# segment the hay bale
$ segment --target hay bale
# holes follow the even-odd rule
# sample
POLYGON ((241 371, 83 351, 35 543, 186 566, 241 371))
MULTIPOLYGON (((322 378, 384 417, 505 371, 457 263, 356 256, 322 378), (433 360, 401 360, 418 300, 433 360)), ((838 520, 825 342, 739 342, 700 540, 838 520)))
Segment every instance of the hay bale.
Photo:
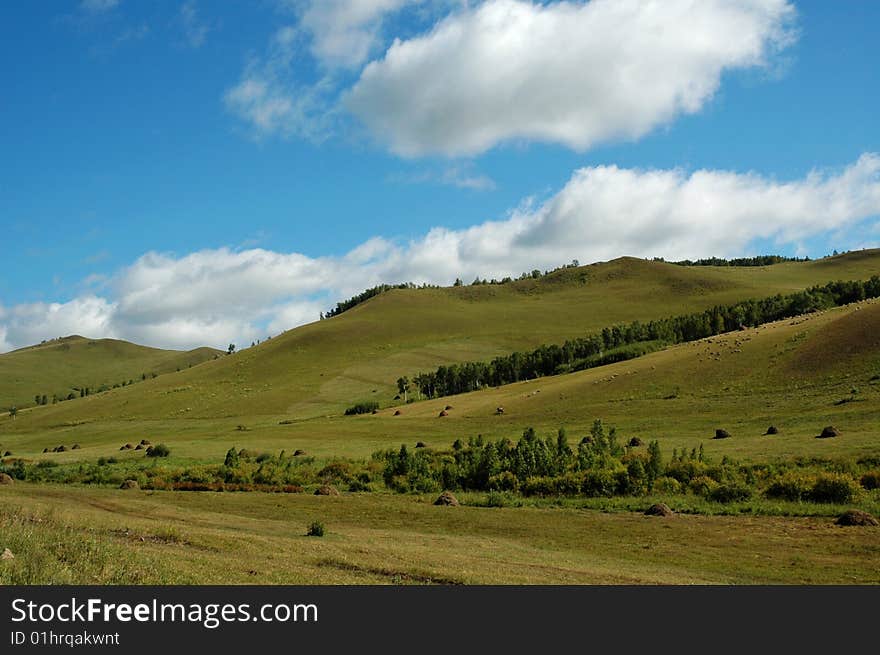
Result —
POLYGON ((841 435, 841 433, 836 427, 832 426, 825 426, 822 431, 818 438, 833 438, 841 435))
POLYGON ((144 449, 144 445, 143 444, 139 444, 133 449, 136 450, 142 450, 144 449))
POLYGON ((293 454, 294 457, 303 456, 307 453, 305 451, 301 449, 297 449, 293 454))
POLYGON ((396 410, 393 415, 395 416, 399 416, 403 413, 399 410, 396 410))
POLYGON ((723 439, 730 438, 731 434, 727 430, 723 429, 716 429, 714 439, 723 439))
POLYGON ((132 450, 133 448, 132 444, 128 443, 127 443, 120 447, 120 450, 132 450))
POLYGON ((13 560, 15 557, 13 553, 11 552, 9 548, 5 548, 1 556, 0 554, 0 560, 13 560))
POLYGON ((674 513, 669 506, 664 503, 656 503, 647 509, 644 513, 647 516, 652 516, 669 517, 674 516, 674 513))
POLYGON ((150 441, 146 439, 142 439, 139 443, 141 444, 139 445, 147 446, 152 445, 150 441))
POLYGON ((12 456, 12 455, 11 451, 8 450, 4 452, 3 457, 8 457, 12 456))
POLYGON ((446 411, 451 410, 454 408, 450 405, 446 405, 445 408, 446 411))
POLYGON ((459 506, 459 502, 455 496, 449 491, 445 491, 440 494, 440 496, 435 500, 434 505, 437 506, 459 506))
POLYGON ((65 452, 67 451, 67 447, 63 445, 59 445, 55 450, 55 452, 65 452))
POLYGON ((51 452, 49 448, 47 447, 45 448, 44 448, 42 452, 45 454, 51 452))
POLYGON ((438 417, 446 417, 448 416, 448 412, 446 410, 442 410, 439 414, 438 417))
POLYGON ((329 485, 322 485, 316 490, 314 495, 323 496, 340 496, 340 492, 335 488, 329 485))
POLYGON ((425 443, 421 441, 420 441, 416 444, 415 448, 419 449, 421 448, 425 448, 427 447, 425 443))
POLYGON ((630 447, 639 447, 643 445, 643 441, 638 437, 633 437, 629 440, 628 445, 630 447))
POLYGON ((71 448, 71 450, 77 450, 81 448, 79 444, 74 444, 71 448))
POLYGON ((867 512, 861 510, 851 509, 840 515, 836 521, 836 525, 847 526, 876 526, 880 525, 880 521, 867 512))
POLYGON ((764 435, 775 435, 779 434, 779 429, 775 426, 772 425, 767 428, 767 430, 764 435))
POLYGON ((504 409, 502 406, 498 406, 495 411, 496 415, 503 415, 504 413, 504 409))
POLYGON ((10 485, 14 483, 14 479, 9 475, 5 473, 0 473, 0 485, 10 485))
POLYGON ((139 485, 137 481, 132 479, 127 479, 121 484, 119 488, 125 490, 136 490, 140 489, 139 485))

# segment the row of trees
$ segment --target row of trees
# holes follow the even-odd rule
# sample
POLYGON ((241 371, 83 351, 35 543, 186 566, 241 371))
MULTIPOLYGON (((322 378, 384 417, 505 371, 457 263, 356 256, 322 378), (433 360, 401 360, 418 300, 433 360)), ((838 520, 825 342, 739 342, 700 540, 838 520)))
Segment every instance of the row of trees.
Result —
POLYGON ((619 443, 615 429, 606 432, 601 420, 596 420, 589 434, 574 447, 569 444, 565 429, 561 428, 554 437, 541 438, 529 427, 515 445, 510 439, 484 440, 481 436, 470 438, 466 444, 460 440, 456 441, 451 452, 436 453, 422 449, 411 451, 404 445, 398 450, 389 450, 375 453, 373 458, 384 463, 383 479, 388 487, 400 491, 427 491, 438 489, 484 491, 489 490, 546 493, 541 489, 569 485, 571 494, 610 495, 618 491, 638 493, 650 490, 664 469, 658 441, 651 442, 646 451, 638 452, 619 443), (604 473, 593 479, 598 472, 604 473))
POLYGON ((871 298, 880 297, 880 277, 875 276, 867 281, 837 281, 785 296, 777 295, 761 300, 750 300, 726 306, 717 306, 705 311, 645 322, 635 322, 605 328, 600 332, 567 341, 561 345, 543 345, 529 352, 517 352, 496 358, 489 362, 470 362, 441 366, 434 371, 420 373, 412 378, 412 383, 421 394, 429 398, 469 392, 488 386, 495 386, 602 365, 639 356, 664 345, 692 341, 719 334, 871 298))
MULTIPOLYGON (((682 266, 723 266, 744 267, 767 266, 785 262, 803 262, 810 261, 809 257, 800 258, 775 255, 763 255, 761 256, 727 259, 714 257, 695 260, 684 260, 672 262, 671 263, 682 266)), ((655 261, 666 261, 662 258, 655 258, 655 261)))

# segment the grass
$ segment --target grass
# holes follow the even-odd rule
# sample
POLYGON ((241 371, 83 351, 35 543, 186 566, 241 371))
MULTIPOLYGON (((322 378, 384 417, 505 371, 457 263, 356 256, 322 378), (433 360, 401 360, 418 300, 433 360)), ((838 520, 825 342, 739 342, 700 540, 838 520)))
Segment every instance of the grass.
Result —
POLYGON ((70 336, 0 355, 0 407, 16 406, 20 409, 34 405, 35 395, 46 395, 50 404, 54 395, 64 400, 73 392, 78 399, 80 388, 88 387, 93 394, 104 385, 111 387, 129 382, 140 383, 144 375, 152 379, 153 374, 161 375, 192 367, 212 359, 219 351, 209 348, 200 348, 186 352, 151 348, 113 339, 89 339, 78 336, 70 336))
MULTIPOLYGON (((876 566, 880 545, 872 528, 840 528, 827 518, 680 515, 671 519, 657 519, 633 512, 606 512, 569 507, 535 508, 434 507, 430 497, 361 494, 327 497, 292 495, 149 492, 119 493, 109 489, 20 484, 0 489, 3 508, 18 506, 17 516, 39 516, 56 506, 50 532, 40 540, 18 537, 16 567, 38 558, 52 570, 70 571, 67 578, 49 578, 53 581, 126 580, 107 566, 125 554, 126 571, 138 571, 144 581, 258 584, 368 583, 557 584, 607 583, 634 584, 879 583, 880 575, 876 566), (105 554, 77 572, 64 560, 64 553, 43 546, 60 536, 70 539, 71 534, 87 543, 98 539, 105 554), (303 528, 316 520, 332 527, 321 540, 307 537, 303 528)), ((87 549, 76 555, 76 561, 93 551, 87 549)), ((5 528, 1 540, 10 539, 5 528)))

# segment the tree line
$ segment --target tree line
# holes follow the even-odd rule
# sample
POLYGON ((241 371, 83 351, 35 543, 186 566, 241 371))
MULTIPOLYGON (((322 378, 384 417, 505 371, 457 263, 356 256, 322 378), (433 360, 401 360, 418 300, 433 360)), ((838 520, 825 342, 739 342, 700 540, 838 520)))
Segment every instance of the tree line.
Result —
MULTIPOLYGON (((760 256, 728 259, 719 258, 715 257, 692 260, 687 259, 679 261, 670 262, 676 265, 685 266, 747 267, 766 266, 787 262, 804 262, 811 261, 809 257, 800 258, 775 255, 764 255, 760 256)), ((666 261, 661 258, 655 258, 655 261, 666 261)))
POLYGON ((496 358, 489 362, 474 361, 440 366, 435 371, 418 373, 411 381, 422 395, 431 398, 469 392, 488 386, 493 387, 530 379, 584 369, 633 358, 667 345, 697 340, 716 335, 867 299, 880 297, 880 275, 865 281, 838 281, 812 287, 800 292, 787 295, 780 294, 760 300, 753 299, 726 306, 718 306, 699 312, 644 322, 637 321, 605 328, 599 332, 566 341, 562 344, 543 345, 531 351, 517 352, 496 358))

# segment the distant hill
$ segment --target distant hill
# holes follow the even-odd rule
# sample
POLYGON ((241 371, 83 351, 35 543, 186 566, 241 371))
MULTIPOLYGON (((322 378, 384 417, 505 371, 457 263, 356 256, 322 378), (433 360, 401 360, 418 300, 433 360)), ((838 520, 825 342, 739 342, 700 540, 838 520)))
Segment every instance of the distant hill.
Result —
POLYGON ((0 407, 16 406, 20 409, 36 405, 36 396, 46 396, 47 404, 67 399, 70 395, 77 398, 88 389, 90 395, 107 389, 140 382, 144 379, 191 367, 214 358, 220 351, 209 348, 201 348, 185 352, 152 348, 114 339, 88 339, 77 334, 31 346, 0 355, 0 407))

